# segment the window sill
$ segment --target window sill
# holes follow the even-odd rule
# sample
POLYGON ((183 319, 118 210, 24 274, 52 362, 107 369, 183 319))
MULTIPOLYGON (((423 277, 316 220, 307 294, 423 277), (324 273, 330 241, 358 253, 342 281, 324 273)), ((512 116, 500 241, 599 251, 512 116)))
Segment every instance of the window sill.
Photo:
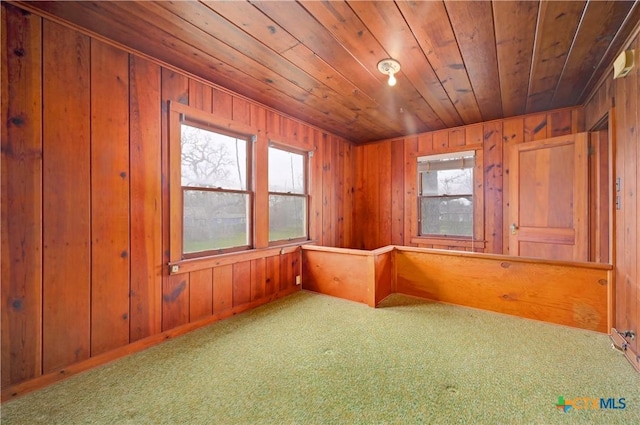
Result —
POLYGON ((482 240, 473 240, 468 237, 442 236, 418 236, 416 237, 412 237, 410 241, 413 244, 458 247, 480 249, 484 249, 485 247, 486 241, 482 240))
POLYGON ((280 245, 222 254, 201 257, 176 261, 168 263, 168 275, 174 275, 181 274, 235 263, 296 252, 300 250, 300 246, 305 245, 314 244, 316 241, 307 240, 286 244, 280 245))

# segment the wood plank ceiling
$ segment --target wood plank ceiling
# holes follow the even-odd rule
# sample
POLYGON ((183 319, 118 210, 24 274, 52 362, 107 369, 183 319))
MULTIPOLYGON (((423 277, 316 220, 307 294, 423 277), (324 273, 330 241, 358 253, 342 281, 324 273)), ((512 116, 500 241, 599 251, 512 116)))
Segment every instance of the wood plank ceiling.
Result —
POLYGON ((358 143, 581 104, 610 65, 621 46, 640 20, 640 6, 637 1, 259 1, 17 2, 25 8, 58 17, 276 109, 358 143), (387 86, 387 77, 377 71, 377 62, 391 56, 402 64, 396 87, 387 86))

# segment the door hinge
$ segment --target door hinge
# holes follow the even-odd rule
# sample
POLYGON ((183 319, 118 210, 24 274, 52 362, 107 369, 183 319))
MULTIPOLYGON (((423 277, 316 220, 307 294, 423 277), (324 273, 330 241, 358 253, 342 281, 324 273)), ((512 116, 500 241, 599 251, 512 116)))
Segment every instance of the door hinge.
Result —
POLYGON ((616 192, 620 192, 621 190, 621 178, 619 177, 617 177, 615 182, 616 192))
POLYGON ((620 196, 616 196, 616 210, 620 210, 622 209, 621 202, 621 198, 620 196))

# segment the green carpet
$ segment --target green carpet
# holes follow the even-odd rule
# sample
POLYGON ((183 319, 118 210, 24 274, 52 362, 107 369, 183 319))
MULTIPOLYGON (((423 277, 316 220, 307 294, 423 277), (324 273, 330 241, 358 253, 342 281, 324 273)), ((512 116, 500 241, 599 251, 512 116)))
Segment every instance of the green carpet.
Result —
POLYGON ((640 377, 604 335, 482 311, 422 301, 398 295, 390 296, 379 309, 308 292, 302 292, 212 325, 1 405, 2 424, 401 424, 422 423, 445 424, 570 424, 575 423, 640 424, 640 377), (560 395, 566 400, 612 398, 625 398, 626 409, 570 410, 565 413, 555 407, 560 395))

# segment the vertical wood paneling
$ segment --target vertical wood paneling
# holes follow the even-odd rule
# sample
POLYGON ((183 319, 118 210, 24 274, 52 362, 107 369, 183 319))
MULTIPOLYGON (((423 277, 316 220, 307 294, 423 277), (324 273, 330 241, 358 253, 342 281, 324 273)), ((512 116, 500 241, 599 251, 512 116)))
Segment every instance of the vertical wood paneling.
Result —
POLYGON ((418 234, 417 199, 417 177, 416 166, 419 138, 417 137, 408 137, 404 143, 404 193, 405 197, 404 204, 404 245, 411 246, 411 237, 418 234))
POLYGON ((233 115, 233 104, 232 106, 233 97, 228 93, 214 88, 212 98, 212 110, 215 115, 219 117, 224 118, 232 119, 233 115))
POLYGON ((272 295, 278 291, 280 286, 280 269, 279 256, 270 256, 265 259, 265 296, 269 296, 272 295))
POLYGON ((417 150, 420 154, 424 154, 429 153, 434 151, 434 145, 433 141, 434 133, 423 133, 418 136, 417 143, 417 150))
POLYGON ((342 197, 343 213, 341 234, 343 238, 341 247, 349 248, 353 246, 352 231, 354 221, 353 220, 354 209, 353 196, 354 165, 352 144, 342 140, 341 144, 343 148, 342 168, 343 172, 342 179, 342 197))
MULTIPOLYGON (((170 151, 169 146, 169 122, 168 102, 173 101, 185 104, 189 103, 189 80, 184 76, 173 71, 162 68, 161 75, 161 87, 162 109, 161 119, 162 151, 162 210, 163 222, 162 226, 163 240, 163 264, 180 258, 171 258, 171 255, 181 254, 182 241, 175 225, 175 214, 181 214, 178 207, 169 203, 169 190, 179 190, 179 188, 171 188, 169 184, 171 172, 176 172, 176 168, 171 168, 169 162, 170 151)), ((166 330, 188 322, 189 306, 189 281, 188 276, 168 276, 164 273, 162 285, 162 329, 166 330)), ((182 198, 179 195, 176 199, 182 198)))
POLYGON ((289 289, 293 286, 294 282, 292 280, 292 257, 293 253, 281 254, 279 258, 280 266, 280 291, 285 291, 289 289))
POLYGON ((189 82, 189 106, 193 107, 202 111, 212 113, 212 100, 213 92, 211 87, 204 84, 196 80, 190 79, 189 82))
POLYGON ((404 150, 402 140, 391 141, 391 175, 390 179, 391 189, 391 244, 398 245, 402 245, 404 241, 404 216, 403 212, 404 206, 404 186, 403 182, 404 172, 404 150))
POLYGON ((443 131, 438 131, 433 133, 433 148, 434 152, 441 152, 446 151, 449 147, 449 131, 445 130, 443 131))
POLYGON ((334 202, 335 206, 334 209, 336 213, 334 222, 336 223, 336 247, 345 247, 345 233, 344 224, 345 208, 344 204, 345 200, 344 195, 344 184, 345 170, 343 165, 345 160, 344 145, 341 141, 335 140, 336 151, 333 158, 333 163, 335 164, 336 176, 334 202))
POLYGON ((189 317, 190 323, 212 315, 213 311, 213 273, 211 269, 205 269, 189 273, 189 288, 190 292, 189 297, 189 317))
POLYGON ((160 124, 161 104, 160 67, 146 60, 131 55, 130 62, 130 184, 130 245, 131 259, 130 342, 162 332, 162 272, 163 268, 162 237, 161 134, 160 124))
POLYGON ((0 66, 1 78, 2 124, 1 143, 2 149, 0 201, 2 238, 1 255, 1 341, 2 350, 0 375, 3 387, 40 376, 42 372, 42 151, 42 76, 41 18, 23 12, 7 3, 1 8, 2 54, 0 66))
POLYGON ((189 322, 189 274, 170 275, 163 280, 162 313, 163 331, 171 329, 189 322))
POLYGON ((503 164, 502 155, 502 122, 493 122, 484 125, 484 143, 483 147, 484 159, 484 181, 485 189, 484 193, 485 225, 485 234, 487 243, 485 252, 499 254, 503 253, 502 245, 503 229, 503 207, 502 186, 503 176, 502 168, 503 164))
MULTIPOLYGON (((503 182, 503 217, 509 217, 510 198, 509 185, 509 176, 511 165, 510 152, 513 145, 524 142, 524 120, 519 117, 516 118, 504 120, 503 125, 503 171, 504 175, 503 182)), ((503 235, 503 253, 509 253, 509 232, 505 231, 503 235)), ((511 223, 506 223, 503 227, 508 227, 511 223)))
POLYGON ((90 225, 90 99, 89 38, 59 25, 45 21, 43 27, 43 83, 43 124, 46 135, 43 145, 43 312, 43 372, 47 372, 88 358, 90 350, 90 280, 91 276, 90 225))
POLYGON ((247 125, 251 125, 251 106, 249 102, 243 99, 236 97, 232 97, 232 119, 237 122, 247 125))
POLYGON ((251 261, 251 302, 262 298, 265 296, 265 279, 266 267, 264 258, 260 258, 251 261))
POLYGON ((310 239, 317 241, 318 244, 323 245, 322 227, 323 223, 323 199, 322 195, 323 175, 323 158, 324 150, 319 131, 312 129, 310 136, 313 140, 313 155, 310 159, 310 165, 311 171, 310 180, 310 239))
POLYGON ((223 312, 232 308, 233 306, 233 265, 225 265, 213 269, 213 313, 215 314, 223 312))
MULTIPOLYGON (((625 286, 625 296, 624 311, 626 316, 627 328, 638 332, 640 323, 638 322, 639 298, 638 262, 639 254, 637 250, 638 245, 637 240, 640 233, 638 225, 638 194, 640 175, 638 161, 639 141, 638 134, 640 127, 638 117, 638 72, 632 72, 627 77, 616 81, 616 103, 621 125, 620 130, 616 132, 618 145, 624 144, 624 156, 623 171, 619 174, 622 178, 622 190, 621 194, 624 219, 624 238, 621 242, 625 245, 622 252, 624 272, 620 276, 624 279, 617 283, 625 286)), ((634 350, 638 354, 637 345, 632 342, 634 350)))
POLYGON ((129 210, 129 60, 128 53, 92 39, 91 44, 91 329, 91 355, 96 355, 127 344, 129 340, 129 210))
POLYGON ((251 302, 251 261, 244 261, 242 262, 233 264, 233 279, 232 283, 233 303, 234 307, 251 302))
MULTIPOLYGON (((263 144, 254 151, 257 164, 267 163, 267 131, 297 148, 314 151, 310 171, 310 236, 318 243, 347 246, 353 242, 355 166, 355 152, 349 142, 196 79, 85 36, 72 29, 26 14, 11 4, 2 3, 2 113, 5 124, 2 128, 2 385, 4 389, 48 373, 69 365, 95 364, 90 356, 129 352, 115 348, 147 338, 159 338, 160 333, 200 319, 244 309, 295 289, 295 278, 300 273, 299 252, 270 256, 169 276, 167 262, 180 259, 180 241, 170 223, 180 207, 169 203, 169 174, 177 168, 169 162, 168 101, 188 104, 205 112, 251 126, 263 144), (20 209, 21 215, 8 213, 20 209)), ((256 233, 267 235, 268 216, 257 200, 256 233)), ((255 189, 266 199, 266 181, 257 165, 255 189)), ((269 238, 257 236, 256 246, 267 247, 269 238)))
POLYGON ((524 141, 527 142, 538 140, 546 139, 548 137, 547 130, 547 114, 538 114, 534 115, 529 115, 524 118, 524 141))
POLYGON ((335 216, 334 209, 334 176, 332 168, 332 160, 334 153, 334 145, 331 136, 324 133, 322 135, 322 143, 324 147, 322 156, 323 160, 322 173, 322 203, 323 207, 322 244, 326 246, 335 246, 335 240, 334 223, 331 219, 335 216))
POLYGON ((380 207, 378 215, 380 224, 379 229, 379 234, 377 239, 371 248, 377 248, 392 244, 392 182, 391 178, 392 174, 391 168, 392 150, 392 142, 385 142, 375 145, 378 164, 378 179, 379 191, 378 204, 380 207))

